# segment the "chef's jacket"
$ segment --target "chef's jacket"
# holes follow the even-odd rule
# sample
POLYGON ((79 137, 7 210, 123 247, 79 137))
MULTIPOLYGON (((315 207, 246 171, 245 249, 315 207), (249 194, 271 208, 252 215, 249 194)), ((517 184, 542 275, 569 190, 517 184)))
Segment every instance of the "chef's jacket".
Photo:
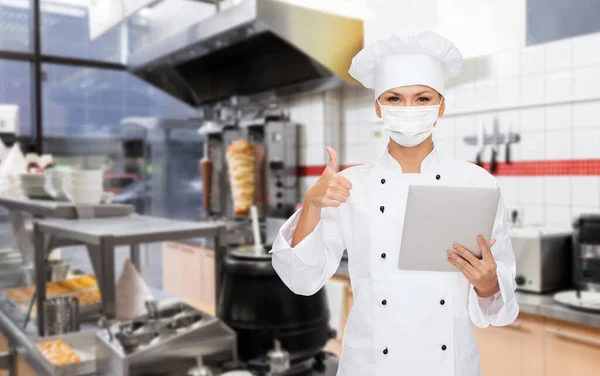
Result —
MULTIPOLYGON (((481 376, 478 350, 473 325, 480 327, 508 325, 516 319, 519 310, 515 295, 515 261, 510 239, 506 211, 500 199, 492 236, 497 241, 491 249, 496 261, 500 291, 492 297, 479 298, 470 282, 459 272, 404 271, 397 268, 408 189, 410 185, 497 187, 496 179, 483 169, 473 164, 442 155, 434 149, 422 162, 420 174, 403 173, 399 164, 387 151, 375 162, 340 171, 353 185, 348 201, 337 208, 323 208, 316 228, 295 247, 291 247, 292 237, 299 219, 300 209, 283 225, 272 247, 272 263, 281 280, 296 294, 311 295, 319 291, 336 272, 345 249, 348 254, 348 264, 354 302, 345 330, 338 376, 392 376, 481 376)), ((431 228, 431 236, 435 236, 436 228, 431 228)), ((456 220, 460 220, 461 213, 456 213, 456 220)))

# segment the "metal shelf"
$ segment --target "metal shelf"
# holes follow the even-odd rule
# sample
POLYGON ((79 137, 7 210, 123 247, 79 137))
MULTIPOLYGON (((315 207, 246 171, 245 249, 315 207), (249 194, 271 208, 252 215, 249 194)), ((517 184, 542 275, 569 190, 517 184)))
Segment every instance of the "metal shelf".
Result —
MULTIPOLYGON (((214 246, 218 251, 222 230, 225 224, 218 222, 192 222, 145 216, 134 214, 126 217, 106 218, 78 219, 74 220, 54 219, 38 220, 34 222, 35 259, 37 302, 38 312, 42 312, 43 304, 46 298, 45 281, 45 257, 47 253, 46 244, 51 243, 50 239, 75 241, 87 246, 88 254, 92 263, 102 296, 102 313, 111 320, 116 314, 115 265, 114 251, 117 246, 126 245, 131 247, 132 259, 139 259, 139 244, 188 239, 186 238, 214 237, 215 241, 214 246)), ((43 315, 37 315, 37 324, 39 335, 43 335, 44 321, 43 315)))

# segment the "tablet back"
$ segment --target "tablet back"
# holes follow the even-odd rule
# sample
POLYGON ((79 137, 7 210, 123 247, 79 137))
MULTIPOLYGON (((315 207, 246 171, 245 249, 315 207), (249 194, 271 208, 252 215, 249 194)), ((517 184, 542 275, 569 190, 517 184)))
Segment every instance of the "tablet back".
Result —
POLYGON ((410 186, 408 194, 398 266, 401 270, 442 271, 458 271, 447 260, 446 250, 451 250, 454 244, 460 244, 469 250, 480 259, 481 255, 477 241, 477 236, 481 234, 488 243, 492 232, 500 196, 500 190, 495 188, 450 187, 440 186, 410 186))

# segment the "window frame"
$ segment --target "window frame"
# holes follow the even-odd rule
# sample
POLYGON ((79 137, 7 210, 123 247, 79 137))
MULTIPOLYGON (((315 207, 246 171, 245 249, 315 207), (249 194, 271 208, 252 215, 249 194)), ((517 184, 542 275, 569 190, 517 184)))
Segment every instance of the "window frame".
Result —
POLYGON ((20 52, 0 49, 0 59, 8 60, 29 62, 31 75, 31 94, 32 124, 32 142, 33 151, 39 154, 43 154, 42 93, 42 86, 44 79, 44 74, 41 67, 45 63, 74 66, 85 68, 93 68, 124 71, 127 71, 127 67, 123 64, 92 59, 82 59, 69 57, 65 57, 42 53, 41 44, 41 0, 31 0, 31 16, 30 20, 31 28, 30 33, 32 49, 28 52, 20 52))

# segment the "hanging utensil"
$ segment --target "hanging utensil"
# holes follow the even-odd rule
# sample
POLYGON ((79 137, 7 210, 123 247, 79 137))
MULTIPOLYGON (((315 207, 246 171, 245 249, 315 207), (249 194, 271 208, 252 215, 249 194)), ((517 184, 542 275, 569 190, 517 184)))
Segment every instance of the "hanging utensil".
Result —
POLYGON ((512 163, 511 159, 510 142, 512 124, 509 123, 508 127, 508 131, 505 140, 505 162, 507 165, 512 163))
POLYGON ((499 126, 498 121, 496 118, 494 121, 493 131, 492 146, 492 151, 490 163, 490 173, 495 174, 497 170, 497 162, 498 146, 499 126))
POLYGON ((478 133, 476 139, 477 145, 476 164, 481 167, 483 167, 482 157, 484 149, 485 149, 485 136, 484 125, 480 124, 478 129, 478 133))

